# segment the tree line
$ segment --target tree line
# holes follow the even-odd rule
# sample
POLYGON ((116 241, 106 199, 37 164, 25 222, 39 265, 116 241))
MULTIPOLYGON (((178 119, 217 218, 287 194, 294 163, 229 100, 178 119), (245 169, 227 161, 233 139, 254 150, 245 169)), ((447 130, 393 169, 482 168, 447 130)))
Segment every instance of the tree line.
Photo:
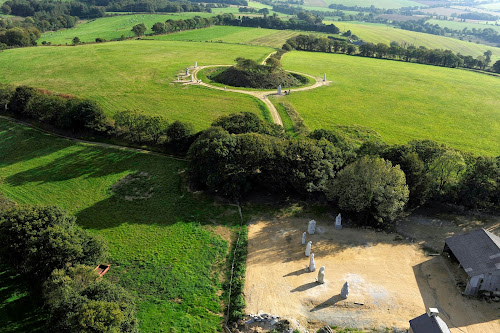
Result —
POLYGON ((407 207, 417 207, 431 200, 463 205, 470 208, 500 208, 500 157, 474 156, 430 140, 415 140, 403 145, 388 145, 376 137, 368 137, 360 141, 350 136, 346 130, 315 130, 307 136, 292 138, 286 135, 282 129, 266 124, 253 114, 243 113, 220 118, 208 129, 202 132, 191 146, 188 153, 190 178, 194 185, 211 193, 233 199, 239 199, 254 191, 261 191, 300 198, 323 198, 346 213, 356 215, 365 223, 387 226, 407 207))
MULTIPOLYGON (((333 53, 341 53, 366 57, 380 58, 420 63, 453 68, 460 67, 485 70, 491 62, 492 51, 486 51, 483 56, 479 56, 475 58, 454 53, 450 50, 432 49, 428 49, 422 46, 418 47, 404 43, 400 44, 393 41, 388 45, 384 43, 365 43, 358 46, 337 39, 322 37, 317 37, 313 35, 299 35, 289 39, 282 47, 285 50, 295 49, 300 50, 333 53)), ((492 71, 496 71, 500 63, 498 60, 492 67, 492 71)))
POLYGON ((73 217, 56 207, 10 205, 10 207, 0 210, 0 259, 28 281, 34 293, 41 296, 43 304, 48 313, 47 327, 54 332, 138 332, 135 299, 122 287, 98 275, 94 268, 108 260, 107 247, 103 240, 92 235, 78 226, 73 217))
POLYGON ((25 86, 13 87, 6 85, 0 85, 0 112, 16 118, 48 125, 52 128, 58 130, 67 135, 78 137, 93 137, 109 139, 114 139, 120 142, 135 145, 145 145, 166 151, 182 154, 186 152, 191 142, 196 138, 192 125, 178 121, 170 123, 164 117, 147 115, 136 110, 125 110, 117 113, 111 118, 107 117, 102 109, 98 104, 91 100, 76 98, 75 96, 60 94, 53 94, 48 91, 33 88, 25 86))

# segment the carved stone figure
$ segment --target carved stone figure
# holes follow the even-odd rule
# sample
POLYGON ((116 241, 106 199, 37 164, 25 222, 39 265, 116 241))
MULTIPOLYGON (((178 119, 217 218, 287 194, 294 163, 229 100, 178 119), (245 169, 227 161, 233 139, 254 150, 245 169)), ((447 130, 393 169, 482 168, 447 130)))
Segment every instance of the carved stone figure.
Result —
POLYGON ((308 229, 308 233, 310 234, 314 234, 315 232, 316 225, 316 221, 315 220, 311 220, 310 222, 309 220, 308 229))
POLYGON ((341 297, 345 299, 347 299, 349 294, 349 286, 348 282, 345 282, 345 283, 342 288, 341 291, 341 297))
POLYGON ((312 272, 316 271, 315 270, 315 266, 314 253, 312 253, 310 257, 309 271, 312 272))
POLYGON ((326 81, 326 73, 324 73, 323 81, 326 81))
POLYGON ((194 66, 194 68, 197 68, 197 61, 195 61, 194 66))
POLYGON ((304 245, 306 244, 306 233, 305 231, 302 235, 302 243, 301 241, 302 245, 304 245))
POLYGON ((336 218, 335 224, 335 228, 336 230, 340 230, 342 229, 341 218, 341 214, 339 213, 336 218))
POLYGON ((324 283, 324 279, 325 273, 324 274, 325 268, 325 266, 322 266, 319 271, 318 274, 317 282, 320 284, 323 284, 324 283))
POLYGON ((277 94, 280 95, 282 94, 282 88, 280 84, 277 89, 277 94))
POLYGON ((186 68, 186 74, 184 75, 188 76, 189 74, 189 68, 186 68))
POLYGON ((305 254, 308 258, 309 257, 311 253, 312 241, 309 241, 306 246, 305 254))

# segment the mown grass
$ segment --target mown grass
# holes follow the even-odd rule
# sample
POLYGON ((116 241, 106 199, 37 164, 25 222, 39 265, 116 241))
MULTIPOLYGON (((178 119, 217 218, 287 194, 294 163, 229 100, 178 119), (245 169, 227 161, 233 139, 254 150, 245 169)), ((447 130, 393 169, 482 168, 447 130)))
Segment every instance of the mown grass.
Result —
POLYGON ((198 130, 206 127, 219 116, 241 111, 260 113, 260 101, 250 96, 215 90, 194 85, 188 86, 172 83, 176 78, 177 74, 197 61, 198 65, 219 64, 233 64, 235 58, 242 56, 261 61, 274 49, 264 47, 207 43, 201 45, 187 42, 145 41, 138 40, 66 47, 44 47, 13 49, 2 52, 0 64, 0 83, 22 84, 47 89, 55 92, 72 94, 97 101, 109 115, 127 109, 136 109, 152 115, 161 115, 170 121, 177 120, 191 122, 198 130))
POLYGON ((74 37, 79 37, 82 42, 95 42, 96 37, 103 38, 107 40, 118 39, 123 35, 126 37, 133 37, 134 33, 131 30, 134 25, 144 23, 148 29, 145 34, 151 33, 151 27, 158 22, 164 22, 169 19, 177 20, 191 18, 195 16, 208 17, 215 14, 200 12, 188 12, 184 13, 144 14, 121 15, 110 17, 104 17, 91 20, 87 20, 80 23, 75 27, 70 29, 64 29, 53 32, 52 31, 44 33, 37 43, 40 44, 44 41, 54 44, 66 44, 71 45, 74 37))
MULTIPOLYGON (((105 239, 110 248, 111 258, 111 268, 105 277, 119 282, 137 297, 139 312, 140 327, 143 332, 214 332, 220 330, 222 311, 220 276, 229 244, 215 233, 211 225, 222 224, 229 225, 239 223, 239 215, 234 207, 216 204, 204 197, 198 197, 182 189, 180 173, 185 169, 187 163, 169 158, 77 143, 45 134, 5 120, 0 120, 0 192, 20 204, 39 204, 60 206, 76 216, 78 224, 105 239), (110 188, 125 176, 137 173, 147 173, 150 184, 140 186, 154 189, 151 198, 126 201, 122 191, 117 194, 110 188)), ((0 309, 0 318, 4 318, 6 312, 0 309)))
POLYGON ((389 143, 404 143, 412 139, 433 139, 470 152, 492 155, 500 155, 500 78, 463 70, 386 60, 331 54, 293 51, 285 54, 282 60, 285 69, 294 70, 318 76, 325 71, 329 80, 333 81, 329 86, 303 92, 298 92, 282 97, 290 102, 304 119, 307 126, 312 129, 323 128, 330 128, 337 124, 344 125, 358 124, 375 130, 389 143))
POLYGON ((150 38, 157 40, 180 41, 208 42, 217 43, 243 44, 250 45, 264 46, 276 48, 280 48, 288 39, 303 33, 309 34, 309 32, 304 32, 288 30, 276 30, 272 29, 256 28, 229 26, 214 26, 206 28, 186 31, 165 35, 153 36, 150 38))
POLYGON ((488 28, 493 29, 500 33, 500 26, 491 24, 478 23, 466 22, 453 21, 443 20, 432 19, 427 21, 430 24, 436 24, 441 27, 447 27, 451 29, 458 30, 462 30, 467 27, 470 31, 472 28, 479 29, 483 29, 488 28))
POLYGON ((451 50, 456 53, 460 53, 463 55, 470 55, 476 57, 481 55, 488 50, 492 50, 492 61, 500 60, 500 48, 459 40, 454 38, 434 35, 411 31, 404 30, 381 24, 374 24, 359 22, 333 22, 341 31, 345 31, 349 30, 363 40, 367 42, 379 43, 380 42, 388 44, 392 41, 400 43, 406 42, 408 44, 418 46, 424 46, 430 49, 443 49, 451 50))

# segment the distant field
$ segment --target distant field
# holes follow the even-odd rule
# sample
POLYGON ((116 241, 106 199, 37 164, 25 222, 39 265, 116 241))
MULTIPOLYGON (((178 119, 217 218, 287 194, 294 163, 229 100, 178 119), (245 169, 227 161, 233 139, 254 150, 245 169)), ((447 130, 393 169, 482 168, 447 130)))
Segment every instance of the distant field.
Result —
POLYGON ((348 6, 352 6, 369 7, 373 5, 378 8, 383 8, 388 9, 405 7, 412 6, 416 6, 427 7, 420 3, 414 1, 406 0, 347 0, 305 0, 304 5, 308 6, 327 7, 331 4, 342 4, 348 6))
MULTIPOLYGON (((500 11, 500 2, 495 3, 485 4, 479 6, 477 7, 482 8, 491 11, 500 11)), ((0 1, 1 3, 1 0, 0 1)))
POLYGON ((343 125, 356 124, 368 127, 378 132, 388 143, 404 143, 412 139, 433 139, 467 151, 492 155, 500 155, 500 78, 463 70, 400 62, 331 54, 294 51, 286 54, 282 61, 285 68, 318 76, 326 71, 328 79, 333 81, 330 86, 303 92, 292 92, 289 96, 281 97, 291 102, 304 119, 306 124, 313 129, 318 128, 328 128, 337 124, 343 125))
POLYGON ((280 48, 284 44, 286 40, 302 33, 310 33, 290 30, 278 30, 259 28, 254 28, 227 26, 212 26, 212 27, 194 30, 185 31, 166 35, 152 36, 150 38, 157 40, 180 41, 185 41, 216 42, 220 41, 225 43, 244 44, 262 46, 266 46, 276 48, 280 48))
POLYGON ((500 33, 500 26, 491 24, 475 23, 465 22, 451 21, 437 20, 434 19, 426 21, 431 24, 436 24, 443 28, 446 27, 456 30, 464 30, 462 29, 466 27, 469 29, 475 28, 477 29, 481 29, 490 28, 495 30, 500 33))
POLYGON ((460 53, 464 55, 471 55, 475 57, 481 55, 488 50, 492 50, 493 55, 491 60, 495 61, 500 59, 500 48, 494 47, 463 41, 453 38, 446 37, 404 30, 380 24, 357 23, 349 22, 333 22, 343 31, 350 30, 356 35, 365 41, 376 43, 382 42, 388 44, 392 41, 405 42, 418 46, 424 46, 428 48, 447 49, 454 51, 456 53, 460 53))
MULTIPOLYGON (((76 216, 78 224, 92 232, 105 238, 110 248, 111 258, 111 268, 104 278, 118 281, 137 298, 141 332, 214 332, 219 330, 222 318, 220 277, 226 269, 222 265, 229 244, 214 232, 230 235, 231 231, 225 227, 212 228, 213 223, 229 224, 239 222, 239 215, 233 207, 216 205, 211 201, 181 190, 179 172, 186 167, 186 163, 163 157, 75 143, 68 140, 56 138, 5 120, 0 120, 0 172, 2 179, 0 190, 9 198, 21 204, 58 205, 76 216), (139 188, 154 187, 151 198, 128 201, 123 198, 128 188, 122 189, 121 195, 115 194, 110 187, 128 175, 133 175, 141 172, 149 176, 139 188)), ((24 317, 22 312, 17 315, 26 324, 37 319, 24 317)), ((4 318, 2 311, 7 310, 0 307, 0 321, 4 318)), ((28 307, 19 311, 33 310, 28 307)))
POLYGON ((42 47, 13 49, 2 52, 0 66, 0 83, 23 84, 46 89, 56 92, 73 94, 77 96, 90 98, 98 102, 108 114, 127 109, 136 109, 154 115, 162 115, 171 121, 180 120, 192 123, 198 130, 206 127, 217 117, 239 111, 248 111, 262 115, 261 102, 250 96, 214 90, 197 86, 184 86, 171 83, 179 72, 198 61, 198 65, 217 64, 232 64, 235 58, 242 56, 260 61, 274 49, 264 47, 207 43, 202 44, 185 42, 149 41, 127 41, 66 47, 42 47))
POLYGON ((107 40, 118 39, 123 35, 126 37, 133 37, 132 27, 137 24, 144 23, 148 29, 146 34, 151 32, 151 27, 158 22, 164 22, 169 19, 174 19, 172 20, 191 18, 195 16, 207 17, 217 15, 212 13, 188 12, 184 13, 177 13, 173 14, 169 13, 161 14, 142 14, 122 15, 110 17, 105 17, 87 21, 80 23, 74 28, 44 33, 38 41, 39 45, 44 41, 54 44, 71 44, 74 37, 79 37, 82 42, 95 42, 96 37, 103 38, 107 40))

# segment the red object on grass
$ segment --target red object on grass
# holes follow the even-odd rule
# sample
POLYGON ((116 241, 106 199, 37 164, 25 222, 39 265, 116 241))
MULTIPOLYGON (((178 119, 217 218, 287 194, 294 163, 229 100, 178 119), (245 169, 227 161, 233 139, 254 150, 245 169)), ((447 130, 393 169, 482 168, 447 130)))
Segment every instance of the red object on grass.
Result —
POLYGON ((101 265, 103 264, 99 265, 95 268, 96 273, 97 271, 99 275, 102 276, 110 269, 110 265, 101 265))

